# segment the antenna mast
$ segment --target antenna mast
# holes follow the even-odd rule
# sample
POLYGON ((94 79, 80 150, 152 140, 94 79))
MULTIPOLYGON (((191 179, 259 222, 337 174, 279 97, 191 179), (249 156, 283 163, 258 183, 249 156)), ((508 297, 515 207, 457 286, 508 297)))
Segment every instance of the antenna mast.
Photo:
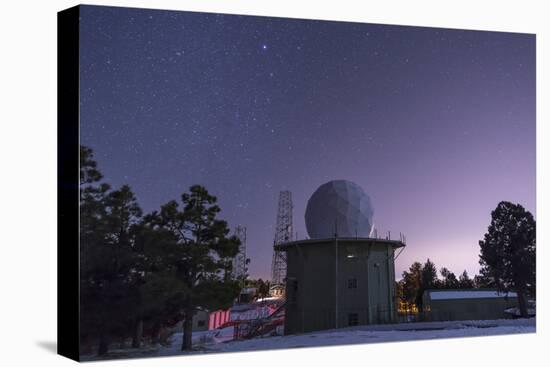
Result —
MULTIPOLYGON (((292 199, 292 195, 290 191, 280 191, 279 198, 277 215, 274 242, 274 246, 286 243, 293 240, 293 221, 292 214, 293 208, 292 199)), ((283 284, 284 279, 286 276, 286 254, 282 251, 278 251, 274 248, 273 252, 272 267, 272 285, 279 284, 283 284)))

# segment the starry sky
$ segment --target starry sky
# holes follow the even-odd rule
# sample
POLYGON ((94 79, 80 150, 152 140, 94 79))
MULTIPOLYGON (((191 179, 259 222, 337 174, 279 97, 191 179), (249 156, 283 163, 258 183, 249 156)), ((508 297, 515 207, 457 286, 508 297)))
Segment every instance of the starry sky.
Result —
POLYGON ((519 203, 535 214, 535 35, 460 30, 123 8, 82 6, 81 11, 80 53, 81 143, 92 148, 105 179, 115 187, 127 183, 133 188, 144 211, 149 212, 170 200, 176 199, 193 184, 202 184, 220 200, 221 216, 233 227, 239 223, 248 227, 247 256, 251 259, 250 276, 269 279, 278 195, 280 190, 292 190, 294 203, 294 224, 299 240, 306 237, 304 214, 307 200, 319 185, 335 178, 357 182, 370 196, 374 207, 374 222, 379 234, 390 232, 393 239, 405 233, 408 245, 396 262, 397 279, 415 261, 433 260, 438 268, 445 266, 459 275, 465 268, 471 276, 478 272, 479 242, 490 223, 490 213, 502 199, 519 203))

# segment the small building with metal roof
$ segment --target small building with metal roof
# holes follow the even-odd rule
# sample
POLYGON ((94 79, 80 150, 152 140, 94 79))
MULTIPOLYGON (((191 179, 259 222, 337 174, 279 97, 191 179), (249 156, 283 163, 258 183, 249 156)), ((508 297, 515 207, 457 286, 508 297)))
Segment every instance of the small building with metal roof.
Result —
POLYGON ((423 301, 424 313, 427 319, 431 321, 479 320, 486 320, 506 318, 509 317, 504 310, 517 306, 517 294, 514 292, 499 292, 495 289, 431 289, 425 291, 423 295, 423 301))

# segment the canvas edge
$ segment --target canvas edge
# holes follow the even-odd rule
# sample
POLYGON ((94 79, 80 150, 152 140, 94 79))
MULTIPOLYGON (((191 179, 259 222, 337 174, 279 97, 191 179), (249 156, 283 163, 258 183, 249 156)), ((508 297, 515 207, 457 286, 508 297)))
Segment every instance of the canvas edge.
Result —
POLYGON ((79 244, 79 62, 79 25, 80 7, 76 6, 57 13, 57 167, 57 237, 57 353, 73 360, 80 361, 79 292, 79 247, 73 244, 79 244))

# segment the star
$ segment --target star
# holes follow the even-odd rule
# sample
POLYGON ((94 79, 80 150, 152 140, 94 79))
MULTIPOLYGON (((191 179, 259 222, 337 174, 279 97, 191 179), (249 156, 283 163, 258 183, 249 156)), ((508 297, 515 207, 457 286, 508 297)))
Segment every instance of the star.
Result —
MULTIPOLYGON (((285 185, 292 189, 298 215, 304 210, 303 205, 321 181, 347 177, 370 183, 368 172, 379 172, 378 187, 389 166, 410 174, 421 161, 427 173, 434 167, 441 170, 447 161, 470 171, 477 167, 472 158, 479 148, 481 156, 503 162, 511 152, 501 147, 514 142, 513 154, 533 154, 534 124, 527 118, 534 116, 534 104, 528 102, 526 93, 534 82, 534 37, 514 35, 466 32, 461 40, 454 30, 433 30, 350 23, 346 26, 333 23, 274 20, 236 16, 213 16, 182 12, 159 12, 88 7, 81 21, 81 142, 92 147, 106 182, 116 185, 127 181, 139 195, 139 202, 145 212, 156 210, 169 199, 176 198, 192 184, 199 182, 220 198, 221 218, 245 224, 257 244, 248 248, 260 255, 272 239, 278 191, 285 185), (508 36, 513 38, 513 47, 501 47, 508 36), (385 149, 392 140, 399 140, 392 151, 385 149), (511 125, 517 134, 505 134, 504 128, 511 125), (491 131, 498 131, 499 139, 487 139, 491 131), (442 157, 436 162, 430 159, 433 150, 442 157), (487 128, 475 129, 477 123, 483 121, 487 128), (230 207, 240 214, 231 218, 230 207), (434 134, 439 144, 429 144, 434 134), (514 104, 502 104, 514 97, 514 104), (408 154, 409 149, 417 149, 416 154, 408 154)), ((377 188, 376 201, 390 201, 396 185, 377 188)), ((505 185, 490 177, 492 171, 480 169, 481 184, 505 185)), ((253 256, 255 276, 272 265, 253 256)), ((406 224, 408 211, 395 214, 406 224)), ((303 231, 303 222, 296 220, 297 229, 303 231)), ((447 185, 460 184, 449 178, 447 185)), ((528 189, 531 181, 520 183, 528 189)))

